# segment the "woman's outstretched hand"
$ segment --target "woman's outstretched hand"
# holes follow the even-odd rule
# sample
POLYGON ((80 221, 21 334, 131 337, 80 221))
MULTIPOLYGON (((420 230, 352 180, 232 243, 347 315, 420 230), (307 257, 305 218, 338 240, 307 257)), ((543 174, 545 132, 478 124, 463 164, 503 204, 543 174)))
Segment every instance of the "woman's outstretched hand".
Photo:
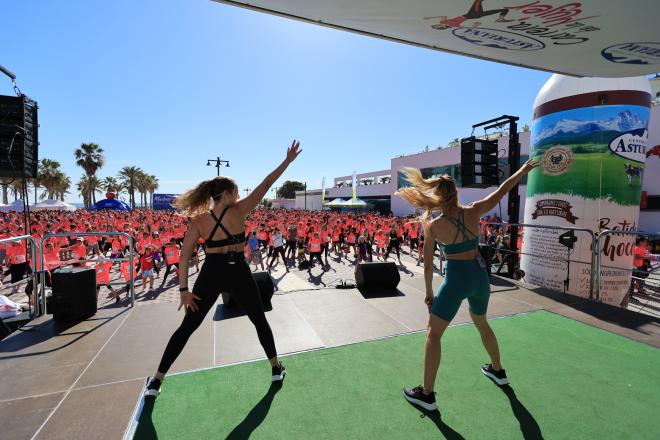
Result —
POLYGON ((539 160, 529 159, 520 169, 523 174, 524 175, 528 173, 533 169, 539 166, 540 164, 539 160))
POLYGON ((181 307, 185 307, 184 310, 185 311, 189 310, 193 312, 197 311, 199 308, 195 301, 196 300, 201 300, 201 298, 189 291, 181 291, 180 294, 180 304, 177 310, 181 310, 181 307))
POLYGON ((299 147, 300 146, 300 142, 296 140, 294 140, 291 146, 287 149, 287 153, 286 160, 289 164, 293 162, 302 151, 299 147))

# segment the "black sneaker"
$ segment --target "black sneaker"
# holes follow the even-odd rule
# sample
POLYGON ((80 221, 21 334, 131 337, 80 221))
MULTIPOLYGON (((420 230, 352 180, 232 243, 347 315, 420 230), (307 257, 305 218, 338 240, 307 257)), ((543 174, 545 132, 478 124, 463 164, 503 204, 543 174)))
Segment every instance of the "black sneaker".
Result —
POLYGON ((272 367, 272 382, 278 382, 283 380, 286 374, 286 372, 285 367, 281 364, 283 363, 279 362, 278 365, 272 367))
POLYGON ((421 385, 413 388, 404 388, 403 391, 405 399, 409 402, 419 406, 429 411, 433 411, 437 410, 437 405, 435 397, 435 392, 427 395, 423 393, 423 388, 421 385))
POLYGON ((509 381, 507 377, 504 368, 497 371, 493 368, 492 364, 486 364, 481 367, 482 373, 488 377, 496 383, 496 384, 501 386, 509 384, 509 381))
POLYGON ((146 397, 157 397, 160 393, 161 384, 162 384, 160 380, 154 377, 149 377, 148 381, 144 395, 146 397))

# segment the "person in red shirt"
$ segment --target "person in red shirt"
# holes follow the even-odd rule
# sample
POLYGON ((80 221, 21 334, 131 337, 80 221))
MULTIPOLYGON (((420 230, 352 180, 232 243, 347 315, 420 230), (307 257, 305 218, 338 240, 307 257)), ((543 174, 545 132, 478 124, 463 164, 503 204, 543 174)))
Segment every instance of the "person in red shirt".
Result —
POLYGON ((177 277, 179 273, 179 268, 180 248, 177 244, 175 237, 171 237, 169 244, 163 247, 163 252, 162 252, 166 269, 161 285, 161 288, 164 287, 167 277, 170 272, 172 267, 174 266, 177 277))
MULTIPOLYGON (((11 274, 12 294, 17 293, 18 289, 17 283, 24 278, 28 266, 26 253, 26 247, 25 242, 20 243, 18 242, 11 242, 9 249, 7 251, 7 258, 9 269, 4 275, 11 274)), ((32 296, 28 294, 29 303, 32 304, 32 296)))
MULTIPOLYGON (((86 260, 87 253, 87 249, 84 243, 84 237, 78 237, 74 245, 70 246, 68 249, 72 251, 73 259, 82 261, 86 260)), ((73 266, 80 266, 80 263, 76 264, 73 266)))
POLYGON ((157 275, 159 274, 160 270, 163 260, 162 250, 163 246, 167 243, 161 239, 159 231, 153 231, 151 239, 150 237, 149 242, 153 246, 154 252, 154 268, 157 275))
MULTIPOLYGON (((130 264, 130 261, 123 261, 120 266, 120 270, 123 277, 126 283, 125 289, 127 293, 126 296, 127 300, 130 296, 130 284, 131 276, 129 268, 130 264)), ((137 280, 138 276, 137 266, 138 262, 134 260, 133 265, 133 279, 134 283, 137 280)))
POLYGON ((309 268, 313 267, 314 263, 314 259, 317 259, 323 267, 323 261, 321 257, 322 253, 322 241, 320 237, 318 232, 314 232, 312 237, 309 239, 308 246, 310 254, 309 268))
POLYGON ((151 244, 147 244, 145 249, 145 253, 141 255, 139 260, 140 266, 141 276, 143 280, 142 285, 142 292, 145 292, 146 284, 149 281, 149 290, 153 290, 154 272, 153 249, 151 244))
MULTIPOLYGON (((634 257, 633 264, 633 285, 631 290, 631 294, 636 288, 638 293, 642 294, 646 293, 644 286, 644 279, 649 276, 649 270, 651 267, 651 260, 655 260, 658 261, 660 256, 650 253, 648 240, 644 237, 638 237, 633 252, 634 257)), ((628 299, 627 294, 622 304, 623 307, 627 307, 628 299)))
MULTIPOLYGON (((94 255, 98 256, 100 254, 99 243, 99 236, 87 236, 86 239, 88 246, 88 250, 87 248, 88 253, 90 252, 94 255)), ((94 232, 96 231, 92 230, 89 226, 86 229, 87 232, 94 232)))
POLYGON ((102 286, 106 286, 110 291, 106 298, 115 298, 117 303, 119 300, 119 295, 111 285, 110 276, 110 272, 113 264, 112 261, 104 260, 103 256, 99 256, 100 261, 95 264, 96 279, 97 289, 97 301, 99 296, 100 290, 102 286))

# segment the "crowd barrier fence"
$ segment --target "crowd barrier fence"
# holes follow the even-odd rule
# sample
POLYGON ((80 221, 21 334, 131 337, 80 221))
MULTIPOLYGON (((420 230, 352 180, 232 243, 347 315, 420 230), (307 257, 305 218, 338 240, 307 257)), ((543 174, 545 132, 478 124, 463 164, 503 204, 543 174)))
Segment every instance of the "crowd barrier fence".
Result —
MULTIPOLYGON (((32 282, 33 304, 30 308, 30 319, 34 319, 45 313, 45 298, 42 294, 40 298, 36 294, 39 276, 39 273, 33 265, 30 276, 27 278, 26 283, 32 282)), ((38 247, 34 238, 29 235, 23 235, 21 236, 11 237, 3 239, 0 239, 0 244, 15 242, 20 242, 24 240, 30 243, 30 262, 34 263, 38 257, 38 247)), ((22 284, 22 280, 18 283, 22 284)))
MULTIPOLYGON (((62 237, 78 237, 95 236, 114 237, 121 236, 128 238, 129 253, 128 257, 114 258, 106 258, 102 261, 113 261, 121 262, 128 261, 130 270, 129 285, 131 304, 132 308, 135 304, 135 291, 134 287, 135 281, 135 276, 133 268, 135 267, 134 260, 134 250, 133 239, 128 233, 122 232, 69 232, 65 233, 57 233, 45 234, 41 239, 39 248, 40 252, 39 255, 42 271, 40 272, 41 278, 41 295, 44 300, 44 313, 47 313, 45 302, 45 272, 44 243, 50 239, 62 237)), ((125 286, 126 282, 112 282, 108 285, 120 285, 125 286)), ((85 263, 101 261, 100 259, 86 259, 85 263)))
MULTIPOLYGON (((587 233, 591 241, 591 250, 595 249, 597 244, 597 234, 592 230, 587 228, 571 227, 564 227, 545 225, 518 223, 496 222, 485 222, 480 227, 480 245, 487 246, 491 246, 484 241, 485 235, 486 225, 501 226, 505 231, 513 227, 520 228, 526 228, 528 231, 534 229, 542 229, 567 231, 572 231, 575 233, 587 233)), ((566 264, 575 263, 589 265, 590 269, 589 296, 590 300, 594 299, 595 281, 596 255, 593 251, 589 261, 573 260, 570 259, 570 253, 567 247, 567 253, 566 257, 558 257, 554 259, 557 261, 566 262, 566 264)), ((548 255, 541 255, 530 253, 523 253, 521 248, 514 252, 519 255, 526 255, 548 259, 548 255)), ((512 254, 511 249, 500 249, 494 248, 495 251, 500 251, 507 254, 512 254)), ((508 264, 516 260, 510 258, 508 264)))

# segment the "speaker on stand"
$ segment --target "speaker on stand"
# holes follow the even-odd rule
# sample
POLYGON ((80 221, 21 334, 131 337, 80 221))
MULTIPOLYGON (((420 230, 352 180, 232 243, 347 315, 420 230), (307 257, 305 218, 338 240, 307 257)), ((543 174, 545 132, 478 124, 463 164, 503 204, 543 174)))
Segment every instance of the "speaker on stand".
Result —
POLYGON ((19 96, 0 96, 0 177, 27 178, 36 178, 38 163, 38 104, 23 94, 19 96))

